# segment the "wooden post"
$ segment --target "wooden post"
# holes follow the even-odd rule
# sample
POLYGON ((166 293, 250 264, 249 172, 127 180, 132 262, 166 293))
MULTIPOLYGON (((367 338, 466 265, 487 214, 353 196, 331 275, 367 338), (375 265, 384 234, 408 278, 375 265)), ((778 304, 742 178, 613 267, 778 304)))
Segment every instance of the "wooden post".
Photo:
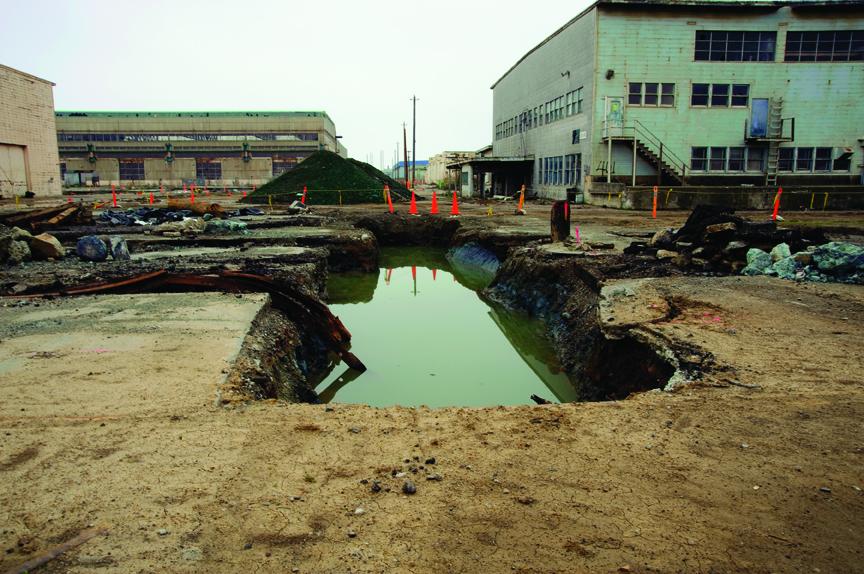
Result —
POLYGON ((556 242, 565 240, 570 234, 570 210, 567 201, 555 201, 552 206, 551 213, 551 241, 556 242))

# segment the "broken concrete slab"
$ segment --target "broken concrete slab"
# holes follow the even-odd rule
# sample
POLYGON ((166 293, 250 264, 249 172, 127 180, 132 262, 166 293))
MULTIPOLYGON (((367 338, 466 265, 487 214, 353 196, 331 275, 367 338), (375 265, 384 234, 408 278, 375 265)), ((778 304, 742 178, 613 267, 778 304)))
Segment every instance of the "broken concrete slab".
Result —
POLYGON ((23 307, 8 299, 0 310, 0 336, 4 343, 0 349, 0 387, 5 395, 0 407, 0 416, 25 416, 28 412, 41 417, 111 417, 134 413, 158 412, 167 413, 212 403, 216 400, 218 387, 224 380, 255 317, 268 304, 269 296, 262 294, 236 295, 213 293, 163 293, 60 298, 51 301, 25 302, 23 307))

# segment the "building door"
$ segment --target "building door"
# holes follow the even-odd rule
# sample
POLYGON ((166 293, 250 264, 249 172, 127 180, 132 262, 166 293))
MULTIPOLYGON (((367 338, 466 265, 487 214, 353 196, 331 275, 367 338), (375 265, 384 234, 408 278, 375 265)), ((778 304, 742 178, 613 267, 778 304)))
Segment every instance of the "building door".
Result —
POLYGON ((25 150, 24 146, 0 143, 0 193, 7 193, 22 194, 29 189, 27 177, 25 150))

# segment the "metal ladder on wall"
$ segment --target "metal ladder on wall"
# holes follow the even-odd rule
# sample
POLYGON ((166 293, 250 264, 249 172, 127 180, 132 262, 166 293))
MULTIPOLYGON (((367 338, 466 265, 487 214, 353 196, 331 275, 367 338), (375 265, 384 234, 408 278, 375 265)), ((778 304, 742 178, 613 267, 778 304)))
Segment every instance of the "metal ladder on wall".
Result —
POLYGON ((767 129, 769 141, 766 174, 766 185, 773 186, 777 184, 779 168, 779 146, 782 135, 782 117, 783 97, 772 98, 769 111, 768 124, 767 129))

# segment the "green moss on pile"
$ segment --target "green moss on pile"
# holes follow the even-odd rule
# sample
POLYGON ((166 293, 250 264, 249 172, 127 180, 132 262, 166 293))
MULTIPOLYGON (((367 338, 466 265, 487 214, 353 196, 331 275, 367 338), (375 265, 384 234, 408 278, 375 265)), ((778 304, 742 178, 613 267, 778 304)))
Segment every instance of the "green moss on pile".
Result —
POLYGON ((304 185, 307 187, 307 205, 338 205, 340 201, 344 204, 371 203, 384 203, 383 189, 385 185, 389 185, 394 201, 399 197, 410 197, 410 192, 402 185, 370 165, 353 159, 346 159, 330 151, 319 151, 312 154, 293 169, 268 182, 249 195, 244 201, 249 203, 266 204, 271 196, 273 203, 290 203, 301 198, 304 185))

